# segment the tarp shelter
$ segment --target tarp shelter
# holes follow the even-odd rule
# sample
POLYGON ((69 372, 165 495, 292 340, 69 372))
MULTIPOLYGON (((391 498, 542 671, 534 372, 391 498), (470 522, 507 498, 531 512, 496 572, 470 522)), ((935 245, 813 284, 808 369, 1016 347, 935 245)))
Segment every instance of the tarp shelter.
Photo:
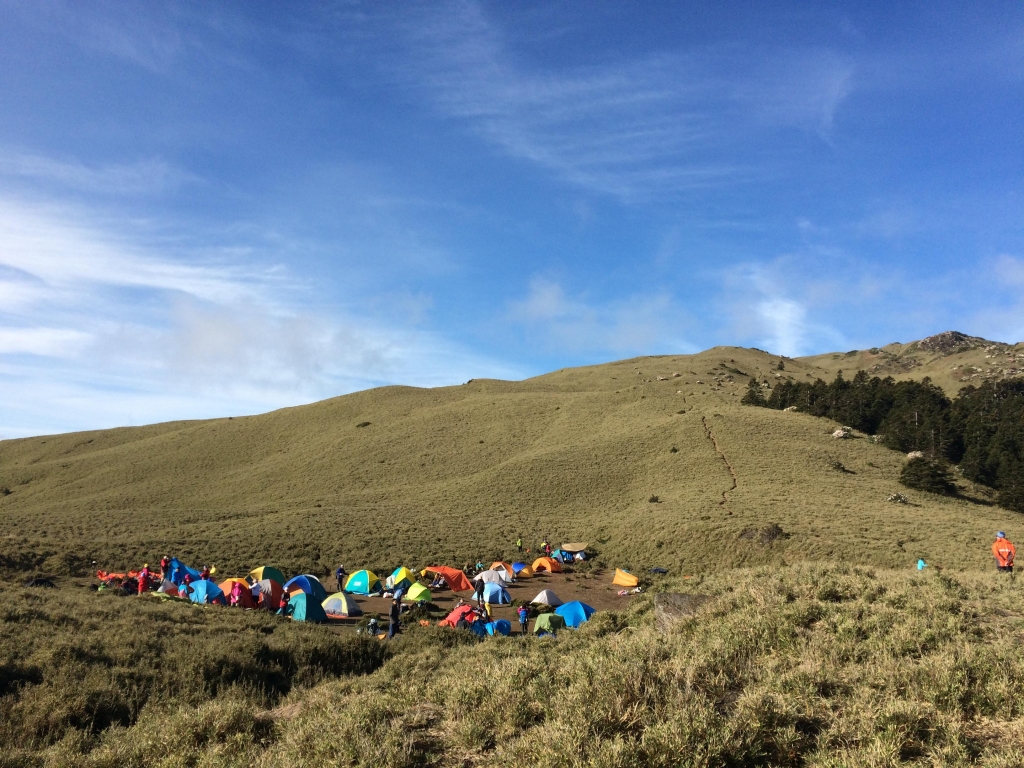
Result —
POLYGON ((554 634, 560 629, 565 628, 565 621, 563 617, 554 613, 542 614, 535 620, 534 632, 538 634, 545 632, 554 634))
POLYGON ((407 590, 402 599, 412 602, 431 601, 432 597, 430 590, 422 584, 415 583, 407 590))
POLYGON ((272 579, 281 585, 285 584, 287 580, 283 573, 277 568, 270 566, 261 566, 251 571, 247 576, 252 584, 267 579, 272 579))
POLYGON ((439 622, 437 626, 448 626, 454 628, 459 620, 464 617, 469 621, 475 609, 470 605, 466 604, 455 608, 447 617, 439 622))
POLYGON ((338 592, 331 595, 321 603, 325 613, 329 617, 352 617, 362 615, 362 611, 358 606, 354 598, 343 592, 338 592))
POLYGON ((507 590, 501 584, 495 583, 487 583, 484 588, 484 602, 488 604, 507 604, 511 603, 511 598, 507 590))
POLYGON ((282 584, 270 578, 265 578, 258 582, 260 587, 259 600, 259 608, 276 611, 281 607, 281 599, 284 593, 284 589, 282 584))
POLYGON ((542 557, 535 560, 532 565, 532 569, 535 574, 541 572, 558 573, 562 572, 561 564, 557 561, 550 557, 542 557))
POLYGON ((373 572, 366 570, 359 570, 350 575, 346 581, 344 591, 353 594, 368 595, 383 592, 380 580, 373 572))
POLYGON ((508 574, 503 571, 493 570, 488 570, 476 575, 472 581, 481 581, 487 584, 493 584, 504 585, 510 582, 508 574))
POLYGON ((513 570, 517 578, 528 578, 534 576, 533 571, 528 564, 520 562, 512 563, 513 570))
POLYGON ((469 591, 473 590, 473 586, 463 572, 454 568, 443 566, 432 566, 424 569, 421 573, 423 575, 431 574, 440 575, 444 578, 449 588, 454 592, 469 591))
POLYGON ((533 603, 553 606, 559 606, 563 604, 563 602, 551 589, 544 589, 530 602, 533 603))
POLYGON ((403 587, 407 589, 413 585, 416 581, 415 574, 407 568, 403 566, 398 568, 385 580, 385 584, 388 589, 392 591, 403 587))
POLYGON ((215 582, 207 580, 200 580, 192 582, 190 585, 191 589, 188 594, 188 599, 197 604, 215 604, 224 605, 226 601, 223 592, 215 582))
POLYGON ((297 592, 302 592, 312 597, 318 605, 327 598, 326 590, 315 576, 308 574, 305 574, 294 577, 283 585, 285 591, 293 595, 297 592))
POLYGON ((586 622, 595 611, 595 609, 588 605, 579 601, 571 601, 573 602, 563 604, 555 609, 555 613, 563 618, 567 626, 571 628, 578 628, 582 623, 586 622))
POLYGON ((200 571, 189 567, 176 558, 171 558, 169 565, 170 579, 176 586, 180 586, 183 581, 186 574, 190 575, 193 581, 200 580, 200 571))
POLYGON ((320 602, 310 595, 304 592, 293 592, 290 602, 292 607, 291 618, 296 621, 302 621, 318 623, 326 622, 327 618, 326 614, 320 602))
POLYGON ((229 605, 232 603, 230 599, 233 589, 235 583, 239 583, 241 591, 237 605, 244 608, 250 608, 254 607, 252 597, 250 583, 244 579, 238 578, 229 578, 220 583, 219 586, 225 597, 225 602, 229 605))
POLYGON ((615 575, 612 584, 618 586, 631 588, 638 586, 638 577, 631 574, 626 571, 616 568, 615 575))
POLYGON ((486 629, 489 635, 493 636, 496 635, 510 636, 512 627, 510 622, 504 619, 500 619, 486 624, 486 629))
POLYGON ((578 553, 583 552, 587 549, 589 543, 583 542, 573 542, 569 543, 563 543, 560 547, 561 550, 574 555, 578 553))

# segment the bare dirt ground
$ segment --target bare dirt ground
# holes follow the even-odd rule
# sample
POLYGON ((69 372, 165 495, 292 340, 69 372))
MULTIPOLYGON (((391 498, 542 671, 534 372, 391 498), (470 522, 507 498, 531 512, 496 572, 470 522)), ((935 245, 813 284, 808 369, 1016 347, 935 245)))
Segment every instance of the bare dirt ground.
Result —
MULTIPOLYGON (((530 601, 543 589, 550 589, 565 603, 578 600, 600 611, 622 609, 629 605, 630 596, 618 596, 619 587, 611 584, 615 571, 609 570, 594 574, 562 574, 540 575, 518 580, 507 588, 513 601, 530 601)), ((468 591, 456 593, 446 589, 432 590, 432 603, 447 614, 462 600, 474 604, 473 593, 468 591)), ((389 598, 355 596, 355 601, 365 614, 377 613, 380 618, 382 627, 386 628, 388 611, 391 603, 389 598)), ((491 619, 505 619, 511 622, 514 630, 518 632, 519 626, 515 608, 510 605, 491 605, 491 619)), ((330 626, 352 630, 358 622, 358 618, 344 619, 331 619, 330 626)), ((533 619, 528 626, 528 632, 533 630, 533 619)))

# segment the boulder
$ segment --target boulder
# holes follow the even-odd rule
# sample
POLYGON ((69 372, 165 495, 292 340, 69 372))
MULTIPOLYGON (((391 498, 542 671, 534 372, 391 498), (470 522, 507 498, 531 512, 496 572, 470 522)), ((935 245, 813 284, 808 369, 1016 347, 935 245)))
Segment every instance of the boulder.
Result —
POLYGON ((699 607, 712 599, 709 595, 670 593, 657 593, 654 600, 656 627, 660 632, 667 633, 675 623, 682 619, 693 615, 699 607))
POLYGON ((909 460, 924 458, 925 454, 921 451, 912 451, 907 454, 906 458, 909 460))
POLYGON ((838 439, 847 439, 853 437, 853 430, 849 427, 843 426, 836 430, 832 433, 832 437, 838 439))
POLYGON ((794 405, 790 406, 783 409, 783 412, 796 412, 798 411, 798 407, 794 405))

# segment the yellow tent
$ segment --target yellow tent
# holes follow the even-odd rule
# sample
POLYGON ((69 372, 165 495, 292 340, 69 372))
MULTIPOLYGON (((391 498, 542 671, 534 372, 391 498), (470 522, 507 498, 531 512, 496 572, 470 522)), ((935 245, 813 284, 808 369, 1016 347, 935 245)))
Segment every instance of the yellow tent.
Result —
POLYGON ((637 577, 623 570, 616 568, 615 575, 612 584, 618 586, 632 588, 638 586, 639 581, 637 577))

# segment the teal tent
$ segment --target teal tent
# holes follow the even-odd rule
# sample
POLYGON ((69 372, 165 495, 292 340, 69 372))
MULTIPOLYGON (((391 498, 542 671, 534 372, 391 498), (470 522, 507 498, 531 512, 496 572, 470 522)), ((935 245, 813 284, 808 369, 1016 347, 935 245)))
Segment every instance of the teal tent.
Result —
POLYGON ((379 578, 373 572, 366 570, 359 570, 350 575, 345 584, 344 591, 354 594, 367 595, 383 592, 379 578))
POLYGON ((595 609, 588 605, 579 601, 571 601, 573 602, 563 604, 555 609, 555 613, 563 618, 567 626, 571 628, 578 628, 581 624, 585 622, 595 613, 595 609))
POLYGON ((321 604, 309 595, 303 592, 296 592, 291 597, 290 603, 292 608, 291 617, 293 620, 319 623, 327 621, 327 616, 321 604))

